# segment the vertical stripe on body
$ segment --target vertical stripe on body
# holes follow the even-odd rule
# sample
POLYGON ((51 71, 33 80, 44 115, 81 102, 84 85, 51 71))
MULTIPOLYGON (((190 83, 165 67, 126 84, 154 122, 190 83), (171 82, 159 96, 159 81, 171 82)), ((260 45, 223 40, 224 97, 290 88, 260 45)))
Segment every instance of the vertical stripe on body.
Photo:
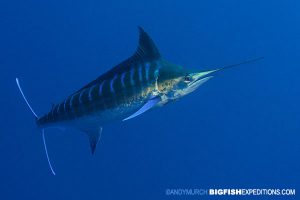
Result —
POLYGON ((126 75, 126 72, 123 72, 121 76, 121 84, 123 88, 125 88, 125 84, 124 80, 126 75))
POLYGON ((134 86, 135 85, 134 78, 134 74, 135 70, 134 67, 132 67, 130 73, 130 82, 131 86, 134 86))
POLYGON ((147 62, 145 65, 145 73, 147 84, 149 84, 149 73, 150 67, 150 63, 147 62))
POLYGON ((116 73, 112 79, 111 78, 110 85, 110 89, 111 93, 115 93, 114 87, 114 83, 118 76, 116 73))
POLYGON ((99 96, 102 96, 103 86, 105 82, 105 80, 100 84, 99 89, 99 96))
POLYGON ((90 103, 92 100, 93 102, 93 95, 92 95, 94 88, 95 90, 96 85, 95 85, 91 87, 90 87, 89 91, 89 95, 88 95, 90 103))
POLYGON ((142 68, 143 70, 142 65, 139 65, 138 71, 139 81, 141 84, 143 80, 142 73, 142 68))

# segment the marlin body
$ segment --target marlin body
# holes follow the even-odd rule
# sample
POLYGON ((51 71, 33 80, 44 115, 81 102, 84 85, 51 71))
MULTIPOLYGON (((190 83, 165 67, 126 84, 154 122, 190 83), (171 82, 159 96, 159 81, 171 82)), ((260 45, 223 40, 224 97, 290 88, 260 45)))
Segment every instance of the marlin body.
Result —
POLYGON ((164 105, 188 94, 192 92, 205 82, 212 78, 211 74, 226 68, 254 61, 261 58, 213 70, 201 72, 192 71, 171 63, 162 58, 157 47, 147 33, 139 26, 139 44, 135 53, 130 57, 96 79, 69 96, 64 101, 52 106, 51 110, 46 114, 40 117, 37 116, 29 104, 22 91, 18 78, 16 81, 25 101, 35 116, 38 127, 42 129, 45 148, 49 164, 51 169, 54 174, 48 155, 45 140, 44 129, 50 127, 73 127, 85 132, 89 138, 92 153, 94 153, 102 131, 102 126, 113 121, 121 120, 125 121, 136 117, 150 109, 164 105))
POLYGON ((74 126, 84 131, 89 131, 104 125, 112 121, 119 120, 124 120, 144 105, 149 99, 158 97, 158 85, 156 85, 158 79, 159 71, 164 65, 168 65, 167 61, 162 60, 158 51, 153 42, 144 31, 140 28, 140 36, 139 47, 134 55, 99 77, 76 92, 67 97, 63 102, 53 106, 50 112, 38 119, 37 124, 42 127, 57 125, 74 126))

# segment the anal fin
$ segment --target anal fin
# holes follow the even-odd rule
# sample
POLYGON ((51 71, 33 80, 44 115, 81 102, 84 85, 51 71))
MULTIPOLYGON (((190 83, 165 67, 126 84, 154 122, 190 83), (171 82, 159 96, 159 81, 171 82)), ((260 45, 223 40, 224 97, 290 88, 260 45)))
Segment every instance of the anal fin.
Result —
POLYGON ((96 147, 101 137, 102 129, 102 127, 98 127, 100 128, 85 130, 85 132, 86 132, 89 139, 90 146, 92 154, 94 154, 94 153, 96 149, 96 147))

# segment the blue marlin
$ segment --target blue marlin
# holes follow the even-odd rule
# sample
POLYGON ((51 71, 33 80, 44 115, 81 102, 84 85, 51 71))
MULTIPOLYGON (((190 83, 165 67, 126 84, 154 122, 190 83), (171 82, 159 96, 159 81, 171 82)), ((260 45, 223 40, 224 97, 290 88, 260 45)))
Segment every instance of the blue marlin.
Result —
POLYGON ((173 64, 162 58, 161 54, 151 38, 140 26, 139 29, 139 41, 137 49, 133 55, 72 94, 59 103, 52 106, 52 109, 44 115, 39 117, 31 107, 22 90, 18 78, 16 78, 17 85, 25 101, 35 117, 37 126, 42 130, 42 136, 49 166, 53 174, 55 174, 48 155, 45 139, 45 134, 44 129, 50 127, 73 127, 85 132, 88 137, 92 154, 94 153, 101 136, 103 126, 114 121, 125 121, 136 117, 155 107, 160 107, 180 98, 194 91, 204 83, 211 79, 216 72, 239 65, 255 61, 262 58, 253 59, 241 63, 207 71, 200 71, 190 70, 178 65, 173 64))

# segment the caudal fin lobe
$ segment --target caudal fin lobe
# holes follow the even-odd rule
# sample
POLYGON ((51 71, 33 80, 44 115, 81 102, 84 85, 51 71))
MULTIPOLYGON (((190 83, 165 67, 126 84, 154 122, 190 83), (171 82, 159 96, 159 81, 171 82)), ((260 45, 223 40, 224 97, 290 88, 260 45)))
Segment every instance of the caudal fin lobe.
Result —
MULTIPOLYGON (((21 94, 28 107, 31 111, 35 117, 37 121, 38 117, 39 118, 38 116, 34 111, 28 101, 24 94, 22 89, 20 85, 19 79, 17 77, 16 79, 16 83, 21 94)), ((42 129, 42 137, 44 146, 47 159, 50 169, 53 175, 56 175, 55 171, 54 171, 50 161, 48 153, 46 144, 45 135, 44 129, 42 129)))

